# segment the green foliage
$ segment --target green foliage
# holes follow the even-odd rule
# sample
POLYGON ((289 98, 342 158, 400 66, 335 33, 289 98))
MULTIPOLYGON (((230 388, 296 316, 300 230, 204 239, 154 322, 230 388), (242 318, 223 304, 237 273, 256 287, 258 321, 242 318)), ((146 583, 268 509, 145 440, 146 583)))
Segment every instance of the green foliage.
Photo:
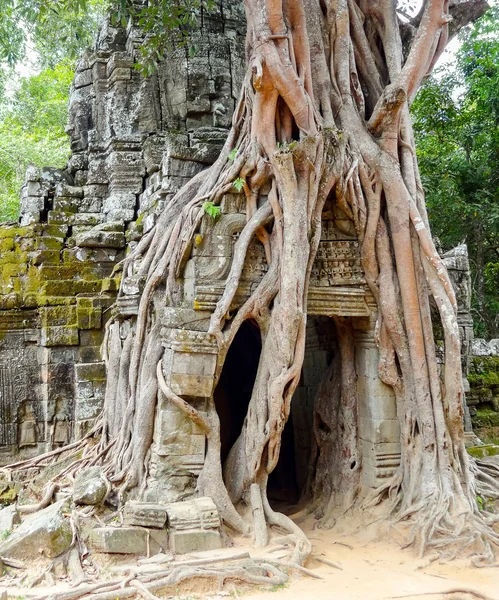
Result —
POLYGON ((213 203, 213 202, 208 201, 203 203, 202 207, 205 213, 212 217, 215 220, 220 216, 221 212, 221 208, 213 203))
POLYGON ((74 72, 68 63, 63 63, 52 69, 46 69, 37 75, 21 79, 19 85, 12 98, 3 98, 0 109, 0 221, 17 219, 19 207, 19 194, 24 178, 26 168, 30 163, 39 166, 48 166, 63 167, 69 155, 69 142, 64 130, 67 117, 67 104, 70 85, 74 72))
POLYGON ((109 7, 108 0, 0 0, 0 61, 14 66, 25 58, 28 45, 39 55, 41 67, 52 67, 64 59, 76 59, 91 42, 100 20, 109 7))
POLYGON ((290 152, 296 147, 297 143, 297 141, 293 140, 292 142, 286 143, 277 142, 277 149, 281 152, 285 153, 290 152))
MULTIPOLYGON (((167 49, 175 49, 187 43, 187 34, 197 23, 204 11, 212 11, 216 5, 215 0, 153 0, 140 7, 135 6, 132 0, 116 0, 110 4, 112 8, 111 15, 113 24, 125 27, 130 19, 139 25, 144 32, 146 37, 143 45, 139 48, 141 59, 138 67, 143 74, 147 75, 154 72, 165 53, 167 49)), ((196 46, 191 43, 187 50, 192 57, 197 51, 196 46)))
POLYGON ((462 45, 457 56, 457 67, 454 72, 437 72, 422 88, 413 106, 413 112, 419 162, 433 233, 438 236, 445 250, 463 242, 468 244, 473 277, 473 302, 476 333, 483 336, 497 337, 499 329, 499 9, 497 5, 474 26, 462 34, 462 45))
MULTIPOLYGON (((146 34, 144 44, 139 48, 142 58, 138 67, 146 75, 155 71, 167 48, 178 48, 186 44, 189 31, 196 25, 204 12, 213 10, 216 6, 215 0, 152 0, 140 6, 132 0, 0 0, 0 61, 12 65, 20 63, 26 55, 27 46, 32 44, 39 57, 41 67, 52 67, 63 59, 76 59, 90 44, 104 14, 111 12, 112 24, 126 27, 131 19, 138 24, 146 34)), ((197 49, 192 42, 188 49, 190 55, 196 54, 197 49)))
POLYGON ((233 161, 236 158, 237 154, 237 148, 233 148, 228 155, 228 158, 233 161))
POLYGON ((245 179, 241 178, 238 178, 234 180, 233 185, 239 193, 243 188, 245 183, 245 179))

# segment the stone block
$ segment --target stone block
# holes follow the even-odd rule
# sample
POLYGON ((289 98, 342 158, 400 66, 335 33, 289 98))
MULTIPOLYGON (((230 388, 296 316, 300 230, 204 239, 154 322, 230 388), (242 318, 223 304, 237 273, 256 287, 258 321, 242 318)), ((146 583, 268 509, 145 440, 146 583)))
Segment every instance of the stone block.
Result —
POLYGON ((101 352, 99 346, 80 346, 76 359, 79 362, 98 362, 102 360, 101 352))
POLYGON ((31 212, 35 213, 44 209, 44 201, 43 197, 37 196, 25 196, 21 198, 20 207, 21 213, 24 215, 31 212))
POLYGON ((98 466, 92 466, 78 473, 75 479, 73 487, 73 499, 76 504, 85 505, 97 505, 101 503, 106 496, 108 489, 108 484, 102 468, 98 466))
POLYGON ((115 262, 119 254, 119 251, 115 249, 105 248, 98 248, 77 247, 63 250, 63 257, 64 261, 74 262, 72 261, 94 263, 111 262, 115 262))
POLYGON ((63 514, 70 509, 67 502, 62 500, 26 518, 24 522, 0 545, 0 556, 22 560, 36 560, 43 556, 50 558, 56 557, 69 548, 72 540, 72 530, 69 520, 63 514))
POLYGON ((472 342, 472 355, 477 356, 491 356, 491 349, 489 343, 484 339, 479 338, 475 338, 472 342))
POLYGON ((125 245, 125 236, 123 232, 109 231, 101 231, 98 226, 81 233, 76 236, 76 245, 83 247, 93 247, 116 248, 123 248, 125 245))
POLYGON ((68 306, 44 307, 39 309, 40 318, 42 327, 46 328, 59 326, 72 327, 76 326, 76 308, 73 304, 68 306))
POLYGON ((393 393, 391 389, 379 380, 373 381, 366 381, 366 377, 358 377, 359 408, 359 416, 374 420, 397 419, 396 401, 393 393))
POLYGON ((400 428, 398 420, 376 420, 368 419, 364 417, 359 417, 359 437, 363 440, 375 443, 389 443, 398 442, 400 439, 400 428))
POLYGON ((103 209, 105 213, 109 213, 113 210, 120 209, 134 209, 136 202, 136 195, 133 193, 122 193, 118 194, 116 193, 108 196, 104 199, 103 204, 103 209))
POLYGON ((173 351, 171 367, 172 373, 197 375, 202 376, 214 376, 216 366, 217 358, 216 354, 210 354, 182 352, 173 351))
POLYGON ((199 529, 197 530, 175 531, 170 532, 169 536, 170 548, 174 554, 185 554, 190 552, 214 550, 220 549, 222 545, 221 537, 219 532, 215 530, 205 530, 199 529))
MULTIPOLYGON (((93 397, 94 393, 93 392, 93 386, 92 382, 76 382, 75 389, 75 396, 77 400, 85 401, 93 397)), ((77 401, 76 408, 79 404, 77 401)))
POLYGON ((74 220, 74 226, 95 226, 100 224, 104 222, 104 215, 98 212, 85 212, 83 213, 79 213, 75 215, 74 220))
POLYGON ((83 187, 85 199, 90 198, 96 198, 103 199, 107 194, 108 185, 104 184, 88 184, 83 187))
POLYGON ((77 327, 57 326, 53 327, 45 327, 41 329, 40 345, 45 347, 62 346, 75 346, 79 344, 79 332, 77 327))
POLYGON ((85 87, 86 86, 91 85, 92 81, 92 69, 87 69, 82 71, 78 71, 75 73, 74 84, 75 88, 85 87))
POLYGON ((80 187, 73 186, 60 182, 56 187, 56 196, 75 198, 83 198, 83 189, 80 187))
POLYGON ((400 463, 400 443, 376 443, 365 441, 361 439, 360 445, 362 456, 362 482, 369 487, 376 487, 382 484, 382 482, 393 475, 400 463))
POLYGON ((35 166, 35 165, 30 164, 26 169, 25 178, 26 181, 39 181, 40 179, 40 168, 35 166))
POLYGON ((39 250, 32 253, 31 258, 32 264, 37 266, 48 263, 58 263, 60 260, 60 250, 39 250))
POLYGON ((123 517, 125 526, 135 526, 156 528, 161 529, 165 528, 167 521, 167 513, 165 505, 145 502, 128 501, 125 505, 123 517))
POLYGON ((49 224, 53 224, 72 225, 74 216, 74 212, 69 212, 52 210, 48 212, 47 218, 49 224))
POLYGON ((98 362, 94 363, 85 363, 75 364, 75 377, 77 381, 87 381, 102 380, 106 378, 105 363, 103 362, 98 362))
POLYGON ((25 190, 28 196, 36 196, 40 193, 41 189, 41 184, 37 181, 27 181, 23 189, 23 191, 25 190))
POLYGON ((207 332, 209 327, 210 322, 211 312, 207 311, 193 310, 195 309, 180 307, 165 307, 163 311, 163 321, 168 328, 182 328, 188 326, 191 331, 198 331, 207 332))
POLYGON ((134 209, 114 209, 109 211, 106 216, 107 221, 132 221, 135 217, 135 213, 134 209))
POLYGON ((162 163, 162 173, 163 177, 169 177, 174 176, 191 178, 204 169, 206 165, 194 161, 181 159, 170 156, 166 156, 162 163))
POLYGON ((78 213, 78 203, 81 199, 75 198, 56 196, 53 201, 53 210, 58 211, 69 213, 78 213))
POLYGON ((77 325, 79 329, 100 329, 102 325, 102 309, 98 308, 87 308, 77 307, 77 325))
POLYGON ((168 517, 168 529, 173 530, 208 529, 216 529, 220 527, 220 518, 216 506, 211 497, 199 497, 191 500, 167 504, 166 509, 168 517))
POLYGON ((496 339, 491 339, 489 342, 489 347, 491 352, 491 356, 499 356, 499 339, 495 338, 496 339))
POLYGON ((26 212, 22 211, 21 214, 20 220, 20 224, 21 226, 25 226, 36 223, 39 223, 41 220, 40 212, 38 211, 32 211, 26 212))
POLYGON ((135 275, 127 277, 123 280, 123 284, 122 288, 124 295, 134 296, 139 295, 143 290, 146 278, 145 276, 139 276, 135 275))
POLYGON ((146 555, 148 548, 148 539, 149 541, 149 551, 152 555, 168 550, 168 535, 166 531, 158 530, 149 530, 133 527, 122 527, 118 528, 108 527, 102 527, 91 530, 89 537, 89 543, 97 552, 101 552, 113 554, 123 554, 146 555))
POLYGON ((3 537, 5 536, 5 532, 12 532, 14 525, 20 524, 21 522, 17 508, 15 505, 10 505, 0 510, 0 536, 3 537))
POLYGON ((75 153, 71 155, 68 161, 68 166, 70 170, 74 172, 80 170, 86 170, 88 167, 88 159, 87 155, 83 153, 79 154, 75 153))
POLYGON ((170 373, 168 377, 164 374, 172 390, 175 394, 180 395, 208 397, 212 394, 214 381, 213 376, 203 376, 187 374, 170 373))
POLYGON ((83 421, 96 418, 101 412, 103 404, 103 399, 101 395, 96 396, 95 391, 94 384, 87 382, 82 382, 89 387, 85 389, 90 390, 91 395, 84 397, 81 395, 81 388, 82 384, 77 384, 77 396, 75 404, 75 419, 78 421, 83 421))

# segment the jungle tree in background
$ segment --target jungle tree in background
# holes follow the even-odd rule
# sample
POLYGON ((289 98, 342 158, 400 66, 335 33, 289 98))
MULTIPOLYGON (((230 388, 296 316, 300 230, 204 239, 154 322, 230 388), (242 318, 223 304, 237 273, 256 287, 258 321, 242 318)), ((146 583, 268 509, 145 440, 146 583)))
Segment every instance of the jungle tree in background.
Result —
POLYGON ((0 95, 0 221, 13 220, 18 219, 20 189, 24 181, 27 165, 65 167, 69 153, 69 142, 65 131, 69 91, 74 72, 72 64, 67 62, 58 64, 54 69, 47 68, 37 75, 17 79, 17 88, 10 96, 5 93, 0 95))
POLYGON ((461 34, 462 45, 457 54, 456 69, 451 69, 447 66, 429 80, 419 93, 413 107, 418 155, 433 234, 438 236, 445 249, 449 249, 464 241, 468 246, 473 277, 473 302, 475 329, 478 336, 499 337, 499 8, 495 6, 474 28, 461 34))
POLYGON ((0 0, 0 221, 17 219, 19 208, 19 194, 27 166, 31 163, 40 166, 64 167, 69 153, 69 142, 64 130, 66 124, 69 89, 73 78, 75 61, 91 43, 108 3, 104 0, 0 0), (21 77, 18 69, 24 66, 21 77))

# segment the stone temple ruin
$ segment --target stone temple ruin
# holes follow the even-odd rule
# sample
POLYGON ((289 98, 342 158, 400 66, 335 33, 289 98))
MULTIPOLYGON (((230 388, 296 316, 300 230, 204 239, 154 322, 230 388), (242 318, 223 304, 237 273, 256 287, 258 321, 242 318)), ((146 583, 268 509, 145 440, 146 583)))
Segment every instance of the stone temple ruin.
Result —
MULTIPOLYGON (((198 51, 191 57, 184 45, 173 51, 154 75, 144 78, 135 67, 141 31, 103 26, 92 49, 79 61, 71 93, 68 129, 72 153, 65 170, 29 168, 21 196, 21 223, 0 226, 0 451, 4 465, 15 456, 31 456, 79 438, 90 429, 102 408, 106 388, 105 367, 99 351, 110 315, 118 316, 121 337, 124 341, 132 318, 137 312, 142 281, 132 275, 123 282, 122 293, 117 299, 120 278, 114 267, 154 225, 158 214, 182 185, 216 159, 225 140, 244 72, 244 18, 239 1, 223 0, 213 14, 203 14, 199 30, 191 34, 198 51)), ((373 487, 392 474, 400 461, 400 434, 394 395, 377 377, 378 353, 374 338, 377 307, 364 279, 353 225, 336 205, 326 205, 323 215, 322 236, 312 276, 308 308, 307 346, 301 381, 293 399, 290 419, 284 433, 280 462, 269 484, 275 495, 292 492, 297 498, 306 480, 312 432, 313 404, 318 383, 337 348, 330 316, 353 317, 357 368, 363 485, 373 487)), ((162 307, 163 373, 172 390, 201 410, 208 397, 214 395, 221 422, 223 458, 241 431, 260 354, 259 332, 248 322, 241 328, 229 352, 218 387, 213 389, 218 347, 207 331, 210 315, 222 293, 231 263, 234 242, 246 221, 244 196, 235 190, 224 196, 218 220, 206 214, 183 272, 183 301, 180 308, 162 307)), ((160 396, 157 408, 148 484, 142 501, 172 503, 192 497, 205 454, 205 435, 175 407, 160 396)), ((463 350, 463 369, 466 373, 472 331, 468 263, 464 249, 451 252, 446 260, 458 292, 463 350)), ((241 305, 267 269, 263 248, 256 240, 250 249, 234 307, 241 305)))

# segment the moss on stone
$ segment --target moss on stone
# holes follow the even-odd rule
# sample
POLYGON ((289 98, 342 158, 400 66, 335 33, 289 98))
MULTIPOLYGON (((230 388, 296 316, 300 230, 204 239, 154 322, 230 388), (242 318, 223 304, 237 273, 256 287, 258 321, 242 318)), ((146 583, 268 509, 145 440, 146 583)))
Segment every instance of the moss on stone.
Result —
POLYGON ((482 388, 489 388, 495 386, 499 386, 499 372, 493 371, 488 371, 481 374, 473 374, 468 376, 468 380, 471 386, 476 386, 482 388))
POLYGON ((99 329, 102 324, 102 309, 93 307, 78 307, 77 312, 77 326, 81 329, 99 329))
POLYGON ((13 227, 4 227, 0 228, 0 239, 13 238, 31 236, 35 235, 34 234, 33 228, 29 226, 27 227, 20 227, 17 226, 13 227))
POLYGON ((489 456, 494 456, 499 455, 499 446, 491 444, 488 445, 476 446, 467 448, 468 453, 475 458, 483 458, 489 456))
POLYGON ((11 264, 16 264, 18 265, 27 264, 28 260, 28 252, 15 251, 2 253, 0 256, 0 265, 3 266, 11 264))
POLYGON ((0 251, 1 253, 13 251, 15 246, 14 241, 11 237, 6 239, 0 239, 0 251))
POLYGON ((40 250, 61 250, 63 246, 63 241, 61 238, 48 236, 44 236, 42 237, 36 238, 35 243, 35 249, 40 250))
POLYGON ((478 408, 476 415, 472 419, 473 424, 474 428, 491 427, 499 427, 499 413, 489 408, 478 408))
POLYGON ((495 372, 499 372, 499 356, 474 356, 471 361, 470 369, 470 373, 475 374, 480 374, 493 371, 495 372))
POLYGON ((65 326, 72 327, 76 326, 76 305, 61 305, 63 306, 47 307, 40 308, 40 313, 41 323, 43 327, 48 327, 65 326))
POLYGON ((76 304, 76 296, 59 296, 47 295, 43 293, 37 293, 37 302, 39 307, 48 306, 56 306, 65 305, 76 304))
POLYGON ((112 278, 105 278, 102 282, 102 292, 117 292, 119 289, 121 278, 122 277, 116 277, 112 278))
POLYGON ((0 505, 6 505, 14 503, 16 501, 18 494, 18 485, 14 483, 8 482, 0 482, 0 505))

